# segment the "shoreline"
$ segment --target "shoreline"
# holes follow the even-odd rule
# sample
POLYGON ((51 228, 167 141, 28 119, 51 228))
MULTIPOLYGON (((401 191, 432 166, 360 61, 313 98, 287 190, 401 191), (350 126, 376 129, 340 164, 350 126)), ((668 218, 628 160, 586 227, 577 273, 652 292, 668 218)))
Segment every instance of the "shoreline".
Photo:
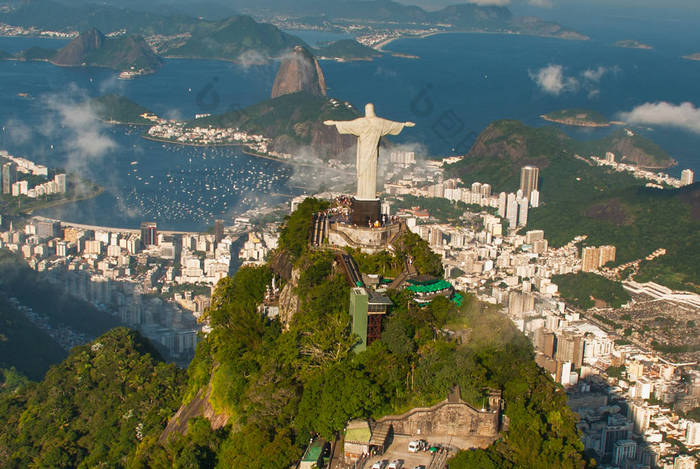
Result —
POLYGON ((514 31, 494 31, 472 30, 446 30, 442 31, 437 31, 415 35, 400 35, 383 40, 373 47, 374 49, 384 53, 393 54, 393 51, 384 50, 384 48, 393 42, 400 39, 423 39, 437 35, 448 34, 487 34, 496 35, 519 36, 527 36, 572 41, 588 41, 591 39, 586 36, 582 38, 572 38, 540 34, 533 34, 514 31))
MULTIPOLYGON (((144 133, 142 137, 147 140, 162 143, 175 144, 183 146, 202 147, 241 147, 241 152, 247 156, 269 160, 288 165, 295 166, 315 168, 318 165, 311 163, 298 162, 291 159, 285 159, 270 155, 262 154, 254 152, 247 144, 243 143, 213 144, 199 144, 175 141, 148 136, 144 133)), ((332 168, 327 168, 328 170, 335 171, 342 174, 351 174, 348 172, 342 171, 332 168)))
POLYGON ((105 189, 101 186, 97 186, 97 189, 91 193, 53 201, 42 206, 33 208, 28 211, 19 213, 21 215, 32 216, 34 212, 38 210, 42 210, 52 208, 71 203, 84 201, 92 199, 97 197, 103 193, 105 189))
POLYGON ((174 144, 176 145, 198 147, 224 147, 243 146, 247 145, 244 143, 213 143, 209 144, 199 143, 183 142, 175 140, 171 140, 158 137, 154 137, 147 134, 148 133, 144 133, 140 136, 146 140, 162 143, 174 144))

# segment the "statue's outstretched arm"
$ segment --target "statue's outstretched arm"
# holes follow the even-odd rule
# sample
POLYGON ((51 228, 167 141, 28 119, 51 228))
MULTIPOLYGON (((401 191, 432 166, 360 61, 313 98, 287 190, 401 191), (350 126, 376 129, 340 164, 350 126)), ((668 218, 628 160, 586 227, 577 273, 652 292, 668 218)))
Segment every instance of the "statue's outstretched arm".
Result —
POLYGON ((406 127, 414 127, 416 123, 408 121, 406 122, 405 122, 402 124, 406 127))
POLYGON ((331 120, 327 120, 323 122, 323 123, 328 126, 332 126, 337 124, 337 121, 331 120))

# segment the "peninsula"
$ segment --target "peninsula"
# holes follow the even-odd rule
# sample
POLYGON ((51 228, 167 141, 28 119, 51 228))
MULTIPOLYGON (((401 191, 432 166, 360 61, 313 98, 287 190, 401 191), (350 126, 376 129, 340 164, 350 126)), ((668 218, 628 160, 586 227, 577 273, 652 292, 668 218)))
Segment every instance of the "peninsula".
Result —
POLYGON ((593 127, 609 127, 612 123, 603 115, 596 111, 581 109, 564 109, 539 116, 546 121, 572 126, 593 127))

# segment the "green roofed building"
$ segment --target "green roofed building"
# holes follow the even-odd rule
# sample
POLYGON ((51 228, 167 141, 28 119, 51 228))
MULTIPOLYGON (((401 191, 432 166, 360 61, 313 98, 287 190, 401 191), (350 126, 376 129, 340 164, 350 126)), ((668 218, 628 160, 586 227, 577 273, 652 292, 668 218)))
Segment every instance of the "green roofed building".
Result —
POLYGON ((454 287, 447 281, 443 279, 432 279, 434 280, 422 281, 413 281, 409 280, 410 285, 405 288, 414 294, 414 300, 420 304, 426 304, 430 302, 437 296, 444 296, 451 300, 454 294, 454 287))
POLYGON ((310 443, 305 452, 299 465, 299 469, 320 469, 324 467, 324 455, 329 445, 325 440, 319 438, 310 443))

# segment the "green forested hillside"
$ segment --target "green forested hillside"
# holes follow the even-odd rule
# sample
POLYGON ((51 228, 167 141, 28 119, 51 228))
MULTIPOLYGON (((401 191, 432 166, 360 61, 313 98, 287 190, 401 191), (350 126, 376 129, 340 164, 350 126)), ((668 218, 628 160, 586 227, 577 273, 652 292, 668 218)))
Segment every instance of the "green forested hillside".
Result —
POLYGON ((170 415, 175 411, 180 399, 184 374, 174 366, 161 362, 152 348, 135 332, 120 328, 109 332, 90 344, 73 349, 65 361, 51 368, 42 382, 28 384, 12 393, 0 395, 0 421, 4 422, 0 430, 0 467, 7 468, 40 467, 62 468, 85 467, 126 467, 141 440, 147 435, 161 431, 170 415))
POLYGON ((140 116, 145 113, 151 113, 151 111, 144 107, 123 96, 111 94, 93 98, 89 102, 90 106, 100 119, 107 121, 128 124, 148 125, 153 123, 152 122, 140 116))
POLYGON ((309 144, 312 140, 314 134, 331 128, 323 125, 323 120, 348 120, 360 116, 354 108, 349 108, 342 104, 336 106, 328 98, 321 96, 315 96, 308 93, 300 92, 284 95, 238 110, 231 111, 224 114, 201 118, 190 122, 190 126, 208 127, 206 126, 240 128, 253 133, 260 133, 271 138, 286 136, 304 144, 309 144))
POLYGON ((561 297, 567 301, 581 308, 587 309, 593 307, 595 303, 594 299, 603 301, 615 308, 619 308, 630 299, 629 294, 625 291, 620 282, 614 282, 602 276, 586 272, 580 272, 576 274, 556 275, 552 277, 552 282, 558 285, 561 297))
MULTIPOLYGON (((573 414, 567 409, 565 393, 535 365, 530 344, 506 319, 468 295, 460 308, 443 298, 421 309, 404 293, 390 293, 396 306, 387 319, 381 339, 359 355, 351 351, 356 339, 350 334, 348 307, 349 286, 335 266, 333 253, 295 249, 295 265, 301 272, 296 289, 301 306, 285 331, 277 321, 265 320, 254 309, 263 298, 265 284, 273 277, 269 267, 244 268, 218 285, 209 314, 214 330, 198 347, 196 356, 188 371, 190 377, 185 402, 210 383, 212 388, 211 401, 216 411, 229 415, 229 425, 215 433, 195 419, 184 439, 175 435, 166 446, 155 445, 139 452, 139 467, 148 467, 160 460, 174 462, 180 455, 198 453, 201 466, 275 468, 291 466, 301 455, 310 435, 317 433, 329 439, 352 418, 378 417, 441 401, 456 383, 461 387, 462 397, 475 405, 481 405, 488 387, 503 390, 512 430, 497 445, 487 450, 459 454, 454 467, 474 467, 474 461, 491 460, 494 467, 583 467, 582 448, 573 425, 573 414), (444 327, 469 329, 469 340, 461 344, 436 331, 444 327), (187 444, 192 438, 204 444, 187 444)), ((308 224, 302 223, 317 202, 308 199, 288 221, 281 243, 282 249, 306 243, 308 224)), ((417 249, 404 243, 407 249, 417 249)))

